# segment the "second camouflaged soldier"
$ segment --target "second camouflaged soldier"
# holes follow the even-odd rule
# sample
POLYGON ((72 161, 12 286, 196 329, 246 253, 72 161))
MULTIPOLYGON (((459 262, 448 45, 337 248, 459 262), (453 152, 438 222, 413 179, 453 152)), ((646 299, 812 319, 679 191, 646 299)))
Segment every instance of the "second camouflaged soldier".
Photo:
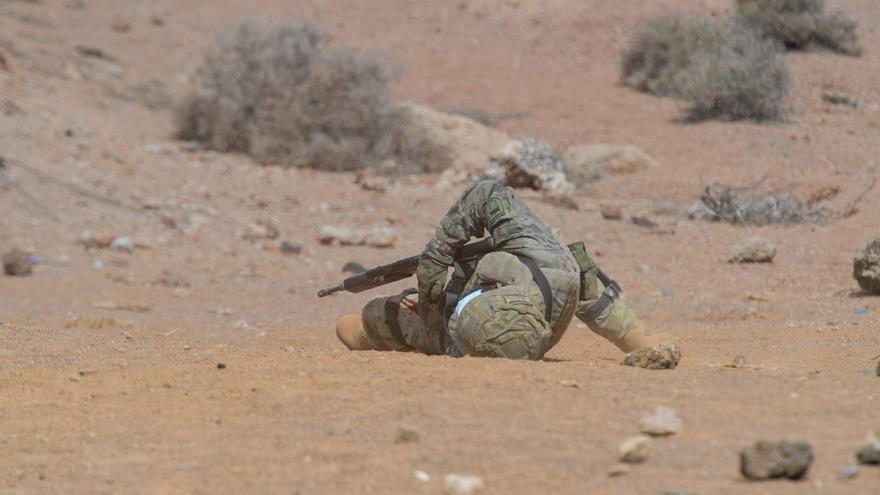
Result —
POLYGON ((417 270, 418 288, 394 296, 378 298, 367 304, 361 315, 345 315, 337 323, 337 335, 349 349, 411 351, 434 355, 505 357, 513 359, 539 359, 559 341, 575 316, 624 352, 642 350, 671 357, 665 367, 674 368, 679 358, 678 347, 667 334, 651 335, 631 309, 619 296, 619 287, 602 273, 579 242, 566 248, 559 236, 541 222, 510 188, 494 181, 482 181, 465 191, 441 222, 423 253, 417 270), (484 236, 486 232, 494 239, 495 251, 472 259, 456 260, 455 255, 470 239, 484 236), (448 267, 454 267, 453 279, 447 284, 448 267))

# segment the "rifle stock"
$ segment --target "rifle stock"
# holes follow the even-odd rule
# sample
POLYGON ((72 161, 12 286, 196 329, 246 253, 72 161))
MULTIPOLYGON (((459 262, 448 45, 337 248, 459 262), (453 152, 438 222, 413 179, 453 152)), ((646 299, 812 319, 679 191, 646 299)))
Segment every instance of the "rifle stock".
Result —
MULTIPOLYGON (((354 275, 346 279, 339 285, 319 290, 316 296, 323 297, 342 291, 353 293, 361 292, 408 278, 416 272, 421 256, 417 255, 402 259, 390 264, 377 267, 354 275)), ((456 255, 456 260, 460 260, 478 257, 494 250, 494 240, 490 237, 463 246, 456 255)))

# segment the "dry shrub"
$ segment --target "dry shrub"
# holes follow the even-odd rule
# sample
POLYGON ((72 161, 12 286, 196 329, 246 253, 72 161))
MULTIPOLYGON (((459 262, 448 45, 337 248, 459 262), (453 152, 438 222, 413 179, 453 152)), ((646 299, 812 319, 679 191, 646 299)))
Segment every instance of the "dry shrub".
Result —
POLYGON ((763 30, 770 36, 785 44, 790 49, 805 49, 826 48, 836 52, 848 55, 859 55, 862 50, 859 44, 856 32, 856 22, 841 11, 825 13, 824 0, 737 0, 738 13, 742 18, 763 30))
POLYGON ((635 36, 622 60, 623 83, 640 90, 659 95, 679 98, 691 103, 690 116, 695 119, 714 118, 725 120, 753 119, 758 120, 778 119, 783 112, 783 103, 790 86, 789 67, 776 44, 743 22, 733 21, 724 22, 678 14, 671 14, 648 20, 635 36))
POLYGON ((431 142, 409 113, 393 104, 388 93, 393 74, 387 63, 375 54, 358 52, 346 47, 323 47, 324 30, 309 21, 266 28, 256 22, 245 22, 219 35, 213 45, 208 48, 193 78, 193 89, 177 108, 177 128, 179 138, 201 142, 211 150, 244 152, 261 162, 310 167, 335 171, 381 166, 387 172, 414 172, 433 171, 444 163, 445 150, 431 142))
POLYGON ((806 204, 791 194, 785 191, 767 189, 760 186, 729 187, 713 182, 706 185, 699 199, 691 209, 690 218, 748 225, 788 224, 804 222, 826 222, 830 216, 827 211, 806 204))

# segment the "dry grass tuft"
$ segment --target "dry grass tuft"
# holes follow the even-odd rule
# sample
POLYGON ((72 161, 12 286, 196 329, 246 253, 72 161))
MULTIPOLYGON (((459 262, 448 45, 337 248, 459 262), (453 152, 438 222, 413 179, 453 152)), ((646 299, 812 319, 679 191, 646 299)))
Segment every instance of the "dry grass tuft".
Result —
POLYGON ((261 162, 339 171, 375 167, 391 173, 435 171, 444 166, 445 150, 431 142, 409 113, 392 102, 388 93, 393 71, 380 56, 343 47, 328 48, 323 46, 324 32, 316 23, 302 22, 268 28, 254 22, 245 22, 219 35, 214 44, 207 49, 194 77, 192 90, 177 108, 177 128, 180 139, 198 141, 211 150, 245 152, 261 162))
POLYGON ((690 117, 697 120, 711 118, 725 120, 751 119, 761 121, 779 119, 784 112, 784 102, 790 87, 789 66, 775 43, 747 24, 737 21, 720 21, 677 14, 671 14, 648 20, 636 34, 622 60, 623 83, 637 89, 654 94, 682 99, 691 103, 690 117))
POLYGON ((763 30, 770 36, 785 44, 788 48, 802 50, 825 48, 843 54, 856 56, 861 54, 862 49, 858 41, 855 21, 841 11, 825 12, 824 0, 736 0, 739 16, 763 30))

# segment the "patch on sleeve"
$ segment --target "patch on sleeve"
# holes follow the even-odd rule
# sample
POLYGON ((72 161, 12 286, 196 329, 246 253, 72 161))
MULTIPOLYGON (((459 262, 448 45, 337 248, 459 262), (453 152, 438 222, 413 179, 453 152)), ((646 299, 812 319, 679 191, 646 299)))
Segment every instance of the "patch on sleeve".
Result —
POLYGON ((495 197, 490 199, 489 199, 486 205, 486 211, 488 219, 488 223, 492 224, 505 215, 505 210, 503 202, 500 198, 495 197))

